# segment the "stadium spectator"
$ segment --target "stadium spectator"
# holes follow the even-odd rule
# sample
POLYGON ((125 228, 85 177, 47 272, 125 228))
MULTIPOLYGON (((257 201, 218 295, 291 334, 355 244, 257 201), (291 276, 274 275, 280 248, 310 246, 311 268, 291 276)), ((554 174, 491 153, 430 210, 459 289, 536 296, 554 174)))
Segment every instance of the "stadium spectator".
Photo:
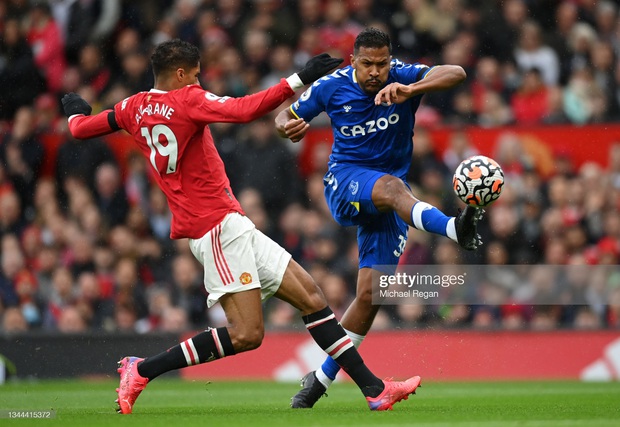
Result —
POLYGON ((163 332, 177 333, 181 332, 185 332, 189 330, 191 325, 188 318, 188 313, 181 307, 172 306, 164 309, 161 319, 159 330, 163 332))
POLYGON ((88 329, 88 324, 81 311, 75 305, 70 305, 61 308, 59 312, 56 326, 58 331, 65 334, 76 334, 85 333, 88 329))
POLYGON ((540 25, 536 21, 528 20, 522 24, 520 31, 519 39, 514 53, 517 66, 523 71, 530 70, 534 68, 538 69, 545 85, 550 86, 556 86, 559 82, 560 72, 558 55, 552 48, 543 43, 542 32, 540 25))
POLYGON ((23 256, 16 236, 12 234, 2 235, 1 245, 2 255, 0 262, 0 307, 7 307, 18 306, 19 302, 19 297, 15 289, 15 284, 18 274, 23 270, 25 265, 23 256))
POLYGON ((541 71, 537 68, 533 68, 524 71, 521 85, 517 91, 511 96, 511 107, 513 112, 515 123, 518 125, 529 126, 543 123, 549 115, 551 111, 551 94, 553 87, 546 85, 542 78, 541 71))
POLYGON ((169 289, 162 285, 153 285, 148 288, 145 293, 146 302, 148 307, 147 311, 148 315, 139 320, 136 325, 138 332, 142 333, 146 333, 161 329, 164 313, 165 311, 173 307, 171 292, 169 289))
POLYGON ((259 29, 250 29, 245 35, 243 39, 243 50, 246 61, 244 61, 244 65, 248 71, 254 73, 255 83, 250 86, 253 86, 259 83, 261 79, 267 75, 270 70, 269 59, 270 49, 272 45, 272 41, 268 33, 259 29))
POLYGON ((93 139, 86 141, 79 141, 68 134, 59 146, 55 163, 55 174, 56 180, 61 196, 61 202, 67 198, 65 181, 70 178, 76 178, 85 183, 94 195, 95 190, 95 178, 96 172, 99 166, 106 163, 116 162, 114 154, 105 142, 100 139, 93 139))
POLYGON ((399 304, 396 308, 396 313, 398 320, 398 324, 405 328, 414 328, 427 323, 425 317, 426 307, 421 304, 399 304))
POLYGON ((617 57, 614 52, 612 43, 604 41, 598 41, 591 46, 590 57, 594 82, 605 98, 604 105, 605 110, 602 119, 604 121, 612 121, 620 115, 620 106, 616 94, 618 91, 618 83, 615 75, 616 71, 617 57))
POLYGON ((122 89, 123 93, 122 97, 115 96, 120 99, 114 99, 106 105, 113 105, 124 98, 128 95, 135 92, 148 90, 153 84, 152 71, 149 66, 148 53, 141 48, 125 53, 119 61, 121 65, 120 75, 112 76, 106 85, 105 90, 106 98, 110 98, 110 93, 114 90, 120 91, 122 89))
POLYGON ((289 45, 283 44, 273 46, 270 56, 271 71, 266 76, 261 79, 260 87, 263 89, 267 88, 278 82, 282 78, 284 78, 289 75, 295 70, 293 60, 293 50, 289 45))
POLYGON ((587 67, 573 71, 570 77, 567 85, 564 90, 564 112, 572 123, 580 125, 588 123, 595 123, 603 121, 607 106, 606 103, 606 96, 601 88, 595 82, 592 69, 587 67))
POLYGON ((188 325, 194 328, 202 328, 206 327, 208 317, 205 290, 201 280, 201 275, 195 259, 188 255, 177 255, 172 262, 172 298, 174 305, 184 310, 187 314, 188 325))
POLYGON ((356 37, 362 28, 359 24, 352 20, 345 2, 337 0, 328 0, 325 4, 324 21, 320 28, 319 32, 322 48, 331 50, 334 56, 345 58, 349 58, 352 53, 352 47, 356 37))
POLYGON ((34 56, 34 60, 46 81, 47 89, 56 94, 60 91, 64 72, 67 66, 64 52, 65 46, 62 34, 51 13, 50 5, 44 1, 40 1, 33 4, 29 12, 30 24, 27 34, 27 40, 32 49, 34 56))
MULTIPOLYGON (((299 22, 303 23, 304 29, 311 28, 319 28, 323 20, 323 5, 321 0, 299 0, 297 3, 297 18, 299 22)), ((310 56, 306 60, 318 53, 318 52, 310 52, 310 56)), ((301 65, 305 63, 306 62, 302 62, 301 65)))
MULTIPOLYGON (((318 284, 322 290, 328 303, 338 318, 342 318, 347 308, 351 302, 349 290, 344 278, 340 274, 328 273, 318 284)), ((329 269, 333 272, 333 267, 329 269)))
POLYGON ((132 150, 127 156, 126 161, 127 172, 124 181, 124 188, 130 205, 139 207, 143 211, 148 213, 149 209, 149 194, 151 181, 146 160, 136 150, 132 150))
POLYGON ((559 84, 565 85, 571 72, 572 67, 570 62, 570 53, 571 49, 569 45, 572 30, 578 19, 578 7, 576 3, 572 2, 561 2, 555 10, 553 27, 552 31, 548 31, 546 35, 549 45, 558 55, 560 69, 559 84))
POLYGON ((152 185, 149 192, 149 222, 155 238, 157 238, 159 242, 164 242, 169 238, 170 232, 170 224, 171 214, 166 201, 165 195, 156 185, 152 185))
MULTIPOLYGON (((449 146, 444 152, 442 158, 445 168, 440 169, 445 176, 449 175, 448 171, 454 171, 462 160, 473 156, 479 154, 477 150, 472 143, 466 132, 462 130, 456 130, 450 135, 449 142, 449 146)), ((414 150, 414 163, 416 157, 418 157, 417 149, 419 144, 419 134, 416 138, 416 146, 414 150)))
MULTIPOLYGON (((127 306, 131 306, 135 308, 138 319, 147 319, 149 315, 149 309, 146 292, 146 286, 140 279, 138 265, 134 258, 124 257, 119 259, 114 268, 114 297, 116 305, 127 306)), ((159 313, 152 313, 156 315, 159 313)))
POLYGON ((247 216, 255 225, 257 229, 264 233, 270 235, 273 231, 273 225, 265 208, 262 194, 254 188, 250 187, 240 190, 238 200, 241 207, 247 216))
POLYGON ((25 333, 29 331, 28 323, 25 318, 22 312, 19 308, 15 307, 7 307, 2 314, 2 326, 1 331, 5 334, 25 333))
POLYGON ((6 134, 0 144, 0 160, 4 166, 5 174, 9 179, 20 198, 20 202, 23 215, 32 215, 33 196, 36 184, 39 177, 44 157, 44 147, 39 137, 35 132, 35 116, 32 108, 24 106, 19 108, 16 114, 11 132, 6 134))
POLYGON ((0 119, 10 120, 20 107, 30 105, 36 97, 46 89, 46 84, 35 63, 32 50, 21 31, 19 19, 11 18, 4 22, 2 37, 0 41, 0 119))
POLYGON ((477 124, 481 127, 486 128, 499 127, 507 125, 513 122, 514 118, 513 112, 508 104, 499 93, 492 91, 488 91, 483 95, 482 110, 478 115, 477 120, 477 124))
POLYGON ((129 205, 126 193, 121 181, 120 172, 115 163, 103 163, 97 167, 95 174, 95 188, 98 207, 104 216, 105 222, 110 228, 125 223, 126 218, 129 210, 129 205))
POLYGON ((243 24, 248 14, 250 13, 243 0, 217 0, 217 8, 220 24, 224 30, 228 33, 232 40, 235 47, 240 48, 242 45, 243 36, 246 28, 243 24))
MULTIPOLYGON (((69 3, 68 8, 63 14, 65 19, 65 25, 62 29, 65 36, 66 44, 65 49, 67 58, 70 63, 76 63, 79 53, 85 44, 92 42, 97 43, 107 40, 111 36, 120 20, 121 12, 121 0, 93 0, 91 1, 63 2, 69 3)), ((58 2, 53 2, 52 5, 58 7, 58 2)))
POLYGON ((266 118, 262 118, 250 124, 247 128, 247 133, 240 136, 241 140, 232 166, 237 172, 237 182, 236 187, 240 193, 247 188, 253 188, 259 192, 270 223, 276 222, 276 218, 289 204, 300 200, 302 190, 299 176, 296 169, 288 166, 295 163, 295 157, 284 143, 273 130, 272 121, 266 118), (271 173, 264 173, 266 169, 271 173))
POLYGON ((88 320, 89 329, 101 330, 113 320, 114 312, 114 301, 110 298, 106 298, 102 296, 102 287, 96 274, 92 271, 85 271, 77 276, 76 305, 84 318, 88 320))
POLYGON ((82 85, 87 86, 94 91, 98 98, 110 84, 111 74, 111 70, 104 60, 103 53, 98 45, 93 43, 88 43, 80 48, 79 53, 78 68, 82 85))
POLYGON ((528 8, 527 0, 507 0, 502 2, 493 2, 493 6, 488 10, 483 19, 481 26, 486 29, 487 37, 481 45, 485 55, 490 54, 497 57, 501 62, 508 61, 513 59, 514 52, 523 24, 530 18, 528 8))
POLYGON ((415 141, 413 155, 411 161, 411 166, 408 173, 407 180, 409 183, 419 187, 422 185, 424 171, 430 169, 440 170, 443 173, 448 174, 448 169, 444 161, 438 157, 436 143, 433 139, 431 132, 423 126, 417 126, 415 129, 415 141))
POLYGON ((271 37, 274 46, 282 44, 293 44, 293 41, 297 39, 298 33, 298 26, 291 8, 291 3, 278 0, 251 0, 251 9, 252 13, 245 24, 246 28, 263 31, 271 37))
POLYGON ((11 190, 12 191, 6 191, 0 194, 0 237, 3 237, 7 235, 13 235, 20 236, 26 227, 27 223, 23 216, 21 207, 19 197, 15 191, 11 190))
POLYGON ((35 122, 36 134, 43 137, 62 132, 65 127, 65 123, 61 119, 58 100, 52 95, 48 93, 45 93, 40 95, 35 99, 34 104, 35 122))
POLYGON ((296 66, 303 64, 313 56, 319 53, 321 48, 321 42, 319 29, 314 26, 304 26, 300 32, 298 44, 294 53, 293 62, 296 66))
POLYGON ((42 318, 41 307, 43 306, 43 302, 39 300, 37 293, 37 284, 35 276, 29 271, 24 269, 18 273, 14 281, 14 288, 19 300, 19 306, 25 319, 28 323, 29 327, 36 328, 41 324, 42 318))
POLYGON ((112 329, 117 332, 134 333, 138 332, 136 326, 138 318, 135 308, 129 304, 115 304, 114 319, 114 325, 107 328, 112 329))
POLYGON ((275 300, 270 304, 268 304, 266 311, 267 313, 266 318, 266 322, 271 329, 289 329, 297 319, 294 307, 281 300, 275 300))
POLYGON ((59 321, 63 309, 74 304, 74 278, 68 268, 64 267, 55 267, 52 277, 52 291, 43 315, 43 327, 48 330, 57 330, 59 321))
POLYGON ((576 22, 571 28, 568 40, 569 55, 566 59, 566 64, 562 67, 565 71, 565 79, 563 80, 564 86, 568 83, 571 75, 576 72, 589 66, 589 53, 593 44, 597 41, 598 37, 593 27, 586 23, 582 22, 576 22))
POLYGON ((478 115, 483 111, 484 107, 485 95, 490 92, 494 92, 499 94, 506 98, 508 97, 504 81, 502 75, 499 61, 494 57, 490 56, 479 58, 476 64, 473 79, 470 84, 471 91, 473 99, 473 104, 474 110, 478 115))

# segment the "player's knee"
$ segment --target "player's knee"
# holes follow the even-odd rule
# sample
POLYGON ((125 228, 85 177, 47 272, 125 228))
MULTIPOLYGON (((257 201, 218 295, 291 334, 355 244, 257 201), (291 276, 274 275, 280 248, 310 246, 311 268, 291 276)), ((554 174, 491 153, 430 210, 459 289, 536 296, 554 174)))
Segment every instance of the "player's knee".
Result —
POLYGON ((327 301, 320 288, 309 274, 306 274, 300 277, 300 281, 305 293, 303 301, 299 301, 302 305, 300 308, 302 315, 313 313, 322 309, 327 305, 327 301))
POLYGON ((358 289, 355 299, 356 299, 358 304, 365 306, 372 306, 373 294, 372 289, 358 289))
POLYGON ((264 329, 261 327, 256 327, 254 328, 248 328, 238 333, 235 339, 236 342, 235 349, 237 352, 254 350, 259 347, 262 343, 264 336, 264 329))
POLYGON ((410 194, 406 186, 402 180, 390 175, 385 175, 378 180, 373 189, 372 198, 374 204, 379 210, 391 208, 392 210, 397 204, 397 203, 410 194))
POLYGON ((324 296, 320 288, 315 283, 313 291, 310 292, 309 296, 308 307, 307 311, 311 313, 318 311, 324 308, 327 304, 326 298, 324 296))

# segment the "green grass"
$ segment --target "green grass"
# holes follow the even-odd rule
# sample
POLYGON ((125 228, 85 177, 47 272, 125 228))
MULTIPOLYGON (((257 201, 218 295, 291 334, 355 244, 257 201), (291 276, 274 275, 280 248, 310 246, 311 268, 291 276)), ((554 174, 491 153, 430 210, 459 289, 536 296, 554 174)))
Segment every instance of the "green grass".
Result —
POLYGON ((392 412, 373 413, 369 411, 361 394, 352 383, 335 384, 329 391, 329 397, 323 398, 312 410, 293 410, 288 407, 289 397, 299 389, 297 385, 266 382, 226 382, 210 383, 203 381, 185 382, 178 380, 161 378, 153 382, 137 401, 133 415, 122 416, 115 413, 115 381, 50 381, 10 383, 0 387, 0 410, 56 410, 56 418, 47 420, 1 419, 0 425, 39 426, 152 426, 179 427, 202 426, 248 427, 307 426, 455 426, 459 427, 560 426, 620 426, 620 383, 541 382, 449 383, 423 382, 423 387, 407 401, 397 404, 392 412))

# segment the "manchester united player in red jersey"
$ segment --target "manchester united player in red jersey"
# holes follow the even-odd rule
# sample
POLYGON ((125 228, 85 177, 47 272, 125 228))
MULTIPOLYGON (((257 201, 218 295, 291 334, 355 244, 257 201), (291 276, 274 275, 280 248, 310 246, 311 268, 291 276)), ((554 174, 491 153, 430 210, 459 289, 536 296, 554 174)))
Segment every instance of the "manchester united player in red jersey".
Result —
POLYGON ((62 101, 71 133, 78 139, 92 138, 123 129, 129 132, 156 172, 156 180, 167 197, 172 214, 171 239, 188 238, 192 253, 204 265, 204 278, 209 307, 219 301, 226 314, 228 326, 218 328, 210 328, 157 355, 145 358, 125 357, 119 361, 120 385, 118 389, 118 413, 130 414, 136 399, 149 382, 164 372, 214 360, 257 348, 262 342, 264 331, 261 301, 273 295, 291 304, 300 311, 305 325, 318 345, 337 361, 361 389, 371 410, 385 410, 415 391, 421 380, 417 376, 401 382, 379 380, 365 365, 350 339, 339 324, 318 287, 307 272, 300 267, 285 250, 258 230, 245 215, 232 191, 221 160, 214 145, 208 124, 216 122, 249 122, 275 109, 297 89, 315 81, 343 61, 324 54, 312 58, 300 72, 261 92, 240 98, 220 97, 202 89, 197 79, 200 73, 199 49, 182 40, 171 40, 158 45, 151 58, 155 77, 155 88, 130 96, 110 109, 90 117, 92 109, 85 100, 73 93, 65 95, 62 101))

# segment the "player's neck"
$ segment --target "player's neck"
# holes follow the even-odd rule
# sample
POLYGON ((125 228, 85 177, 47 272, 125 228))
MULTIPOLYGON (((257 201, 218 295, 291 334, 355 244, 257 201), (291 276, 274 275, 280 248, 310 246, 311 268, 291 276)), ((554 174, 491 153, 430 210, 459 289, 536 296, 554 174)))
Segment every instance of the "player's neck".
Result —
POLYGON ((186 86, 175 80, 169 79, 163 79, 161 80, 156 80, 154 85, 154 89, 167 92, 179 89, 186 86))

